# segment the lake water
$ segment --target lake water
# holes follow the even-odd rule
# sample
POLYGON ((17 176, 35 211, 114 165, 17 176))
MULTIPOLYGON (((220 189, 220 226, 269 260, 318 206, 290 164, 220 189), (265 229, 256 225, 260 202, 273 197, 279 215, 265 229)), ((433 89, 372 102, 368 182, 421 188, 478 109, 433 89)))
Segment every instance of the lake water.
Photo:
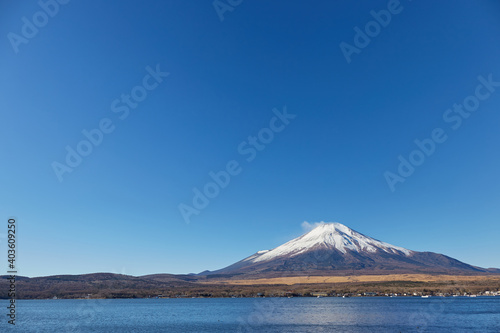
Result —
POLYGON ((43 332, 206 332, 271 332, 282 333, 305 332, 452 332, 500 332, 500 297, 486 297, 468 298, 464 297, 442 298, 438 297, 428 298, 395 297, 325 298, 244 298, 214 299, 135 299, 111 300, 17 300, 17 321, 14 329, 7 322, 7 300, 0 301, 3 312, 1 316, 0 331, 43 332))

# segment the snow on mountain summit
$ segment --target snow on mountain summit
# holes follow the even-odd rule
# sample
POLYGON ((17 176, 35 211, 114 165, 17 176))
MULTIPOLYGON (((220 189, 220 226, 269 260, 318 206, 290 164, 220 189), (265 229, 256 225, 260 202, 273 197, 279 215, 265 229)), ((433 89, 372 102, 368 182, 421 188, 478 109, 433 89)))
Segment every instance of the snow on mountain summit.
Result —
POLYGON ((340 223, 327 223, 321 222, 314 229, 303 235, 271 250, 260 251, 244 260, 256 263, 257 262, 267 261, 282 256, 288 256, 292 257, 310 250, 325 249, 335 249, 345 254, 347 251, 362 252, 371 252, 384 251, 388 253, 410 255, 412 251, 383 242, 377 240, 357 232, 340 223))

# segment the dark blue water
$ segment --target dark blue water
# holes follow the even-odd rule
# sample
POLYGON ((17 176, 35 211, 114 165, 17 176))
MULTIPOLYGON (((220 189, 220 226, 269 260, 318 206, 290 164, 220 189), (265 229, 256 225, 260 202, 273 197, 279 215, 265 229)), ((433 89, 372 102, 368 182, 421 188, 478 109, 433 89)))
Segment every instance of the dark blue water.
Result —
POLYGON ((282 333, 305 332, 405 332, 500 332, 500 297, 454 298, 409 298, 404 297, 386 298, 379 297, 367 298, 319 298, 193 299, 80 300, 61 300, 17 301, 17 322, 15 328, 7 324, 7 301, 0 301, 2 311, 0 327, 1 332, 9 330, 24 332, 195 332, 271 332, 282 333))

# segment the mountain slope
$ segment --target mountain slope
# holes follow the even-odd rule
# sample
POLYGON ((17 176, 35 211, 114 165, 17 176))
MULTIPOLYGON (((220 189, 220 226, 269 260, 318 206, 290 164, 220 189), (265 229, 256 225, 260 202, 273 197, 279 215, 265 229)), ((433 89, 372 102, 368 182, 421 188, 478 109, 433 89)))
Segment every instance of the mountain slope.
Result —
POLYGON ((421 252, 413 251, 386 243, 364 235, 351 229, 340 223, 322 223, 309 232, 301 236, 271 250, 260 251, 234 264, 220 270, 212 272, 204 272, 199 274, 216 277, 220 275, 256 278, 257 277, 265 277, 333 274, 337 275, 366 274, 420 273, 443 274, 478 274, 492 272, 489 270, 469 265, 444 255, 431 252, 421 252))

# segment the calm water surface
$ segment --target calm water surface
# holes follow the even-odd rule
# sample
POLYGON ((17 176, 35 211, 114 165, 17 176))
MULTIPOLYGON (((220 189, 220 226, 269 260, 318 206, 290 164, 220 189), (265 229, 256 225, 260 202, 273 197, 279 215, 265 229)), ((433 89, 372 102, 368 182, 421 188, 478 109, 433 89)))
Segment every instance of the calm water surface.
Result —
POLYGON ((454 298, 420 298, 400 297, 390 298, 380 297, 366 298, 324 298, 194 299, 148 299, 106 300, 61 300, 17 301, 17 321, 15 329, 6 323, 7 301, 0 301, 3 311, 0 331, 41 332, 209 332, 274 332, 279 333, 312 332, 500 332, 500 297, 454 298))

